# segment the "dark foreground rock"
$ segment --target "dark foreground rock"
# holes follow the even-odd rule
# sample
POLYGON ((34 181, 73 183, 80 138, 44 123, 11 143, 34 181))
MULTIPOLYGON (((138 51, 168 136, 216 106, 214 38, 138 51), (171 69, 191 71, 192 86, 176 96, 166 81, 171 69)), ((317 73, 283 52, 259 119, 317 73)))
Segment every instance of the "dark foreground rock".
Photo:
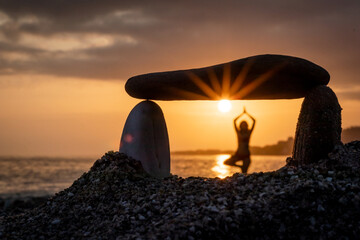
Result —
POLYGON ((303 101, 297 125, 293 153, 294 164, 303 165, 316 162, 320 159, 325 158, 328 154, 337 145, 341 143, 341 107, 335 94, 328 86, 319 86, 310 90, 303 101))
POLYGON ((195 178, 184 178, 172 176, 162 180, 149 177, 138 162, 118 153, 108 153, 95 163, 91 170, 78 179, 72 186, 51 198, 43 205, 33 210, 17 215, 0 218, 0 238, 9 239, 256 239, 277 239, 281 238, 314 239, 357 239, 360 233, 360 142, 353 142, 344 146, 340 145, 317 165, 310 165, 301 168, 285 167, 275 172, 257 173, 248 175, 236 174, 225 179, 195 178))
POLYGON ((288 99, 304 97, 308 90, 318 85, 326 85, 329 81, 330 77, 327 71, 321 67, 307 60, 295 57, 280 55, 269 55, 254 56, 218 65, 202 68, 176 71, 153 73, 136 76, 129 79, 126 84, 125 88, 128 94, 133 97, 143 99, 166 100, 218 100, 222 98, 235 99, 288 99))
POLYGON ((134 107, 128 116, 124 126, 121 138, 119 152, 135 159, 139 159, 145 171, 152 176, 161 178, 170 176, 170 151, 168 133, 166 124, 163 113, 159 105, 151 101, 142 101, 134 107))
POLYGON ((18 214, 24 212, 25 210, 32 209, 46 202, 47 200, 50 196, 41 196, 37 197, 14 197, 0 198, 0 217, 2 216, 18 214))

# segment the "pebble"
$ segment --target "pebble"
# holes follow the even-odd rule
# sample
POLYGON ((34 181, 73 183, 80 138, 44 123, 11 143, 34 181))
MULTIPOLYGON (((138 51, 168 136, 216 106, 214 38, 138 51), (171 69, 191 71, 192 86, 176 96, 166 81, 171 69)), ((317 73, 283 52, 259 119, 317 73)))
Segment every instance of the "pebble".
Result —
POLYGON ((310 220, 309 218, 311 225, 315 225, 316 223, 316 221, 314 217, 310 217, 310 220))
POLYGON ((50 223, 54 225, 61 223, 60 222, 62 221, 59 219, 55 219, 50 223))
POLYGON ((232 239, 242 236, 252 239, 287 239, 297 237, 307 239, 356 239, 360 234, 360 229, 355 227, 360 221, 360 143, 353 142, 335 150, 343 152, 335 159, 322 159, 319 163, 298 168, 286 167, 273 172, 246 175, 238 174, 222 179, 200 178, 183 178, 176 176, 170 176, 164 179, 151 178, 144 170, 140 162, 129 158, 125 155, 117 152, 110 152, 94 163, 93 167, 70 187, 50 198, 38 207, 30 211, 0 216, 0 231, 3 239, 50 239, 54 237, 66 239, 76 238, 115 239, 232 239), (321 172, 322 178, 318 178, 321 172))
POLYGON ((318 213, 319 212, 321 212, 325 211, 325 210, 322 205, 319 204, 317 208, 318 213))
POLYGON ((326 181, 330 182, 334 179, 332 177, 328 177, 327 176, 326 181))
POLYGON ((212 212, 218 213, 219 211, 219 209, 215 206, 210 206, 206 208, 212 212))

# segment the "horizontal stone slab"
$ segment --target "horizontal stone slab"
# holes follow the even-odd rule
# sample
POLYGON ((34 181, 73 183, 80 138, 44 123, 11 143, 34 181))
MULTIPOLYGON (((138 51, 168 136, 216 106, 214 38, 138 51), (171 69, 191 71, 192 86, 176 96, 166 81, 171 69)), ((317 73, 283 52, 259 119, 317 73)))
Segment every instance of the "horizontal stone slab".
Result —
POLYGON ((152 73, 131 77, 126 83, 125 88, 128 94, 133 97, 141 99, 166 100, 199 100, 242 99, 246 100, 257 99, 291 99, 304 97, 307 92, 315 86, 328 84, 330 77, 327 71, 323 68, 307 60, 295 57, 280 55, 258 55, 204 68, 152 73))

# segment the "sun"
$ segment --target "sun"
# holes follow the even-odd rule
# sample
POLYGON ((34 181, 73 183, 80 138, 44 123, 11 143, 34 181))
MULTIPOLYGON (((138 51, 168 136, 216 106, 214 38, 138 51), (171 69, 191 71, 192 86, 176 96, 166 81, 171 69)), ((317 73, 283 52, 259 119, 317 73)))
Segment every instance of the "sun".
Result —
POLYGON ((225 113, 230 111, 232 107, 231 102, 228 100, 220 100, 218 103, 218 107, 219 111, 225 113))

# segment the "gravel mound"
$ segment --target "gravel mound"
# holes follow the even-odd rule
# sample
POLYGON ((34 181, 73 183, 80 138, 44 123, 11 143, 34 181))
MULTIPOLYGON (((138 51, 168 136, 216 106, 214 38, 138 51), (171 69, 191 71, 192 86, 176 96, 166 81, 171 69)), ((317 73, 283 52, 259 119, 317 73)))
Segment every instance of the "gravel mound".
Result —
POLYGON ((305 167, 298 167, 289 165, 274 172, 258 173, 246 175, 238 173, 224 179, 214 178, 182 178, 174 175, 164 179, 152 178, 145 173, 140 163, 118 152, 109 152, 96 162, 90 170, 74 182, 72 186, 49 199, 46 203, 32 210, 15 215, 0 217, 0 238, 9 239, 227 239, 275 239, 279 238, 326 239, 357 239, 360 233, 360 142, 356 141, 345 145, 337 146, 327 159, 321 160, 319 164, 305 167))
POLYGON ((17 198, 19 197, 0 198, 0 218, 4 216, 11 215, 19 214, 26 210, 35 208, 36 207, 46 202, 47 200, 50 196, 38 196, 40 197, 34 196, 36 197, 25 197, 17 198))

